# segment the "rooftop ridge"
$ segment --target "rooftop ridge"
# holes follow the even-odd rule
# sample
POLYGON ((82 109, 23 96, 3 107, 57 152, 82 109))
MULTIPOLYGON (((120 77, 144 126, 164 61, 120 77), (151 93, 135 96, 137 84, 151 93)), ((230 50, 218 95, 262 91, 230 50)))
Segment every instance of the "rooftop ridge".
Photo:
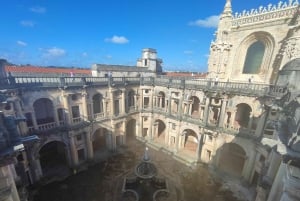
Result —
POLYGON ((299 5, 299 1, 297 0, 290 0, 287 2, 279 1, 278 4, 270 4, 267 6, 260 6, 258 9, 244 10, 240 13, 236 12, 233 17, 232 26, 238 26, 246 24, 250 24, 259 23, 266 21, 271 21, 276 19, 283 18, 291 17, 297 12, 297 8, 299 5))

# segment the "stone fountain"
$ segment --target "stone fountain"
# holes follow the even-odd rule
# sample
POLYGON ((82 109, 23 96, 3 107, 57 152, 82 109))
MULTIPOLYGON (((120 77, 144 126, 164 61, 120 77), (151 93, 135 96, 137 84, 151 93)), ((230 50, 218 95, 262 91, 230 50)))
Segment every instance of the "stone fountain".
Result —
POLYGON ((170 194, 167 180, 162 176, 159 176, 158 171, 154 163, 151 162, 148 151, 148 149, 146 146, 144 154, 141 161, 135 168, 133 172, 129 174, 124 178, 122 190, 122 201, 128 200, 133 201, 154 201, 169 200, 170 198, 169 196, 170 194))

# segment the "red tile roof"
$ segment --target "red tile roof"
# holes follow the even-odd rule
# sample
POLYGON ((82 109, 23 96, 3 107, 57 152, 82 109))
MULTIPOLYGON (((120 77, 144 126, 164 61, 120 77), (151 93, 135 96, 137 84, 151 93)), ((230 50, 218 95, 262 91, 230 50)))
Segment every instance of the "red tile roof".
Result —
POLYGON ((90 76, 91 74, 91 70, 89 69, 85 69, 67 68, 47 67, 29 66, 11 66, 7 65, 5 66, 5 70, 6 72, 17 73, 41 73, 45 74, 49 73, 54 74, 54 73, 59 74, 68 74, 72 71, 75 75, 78 74, 85 74, 90 76))

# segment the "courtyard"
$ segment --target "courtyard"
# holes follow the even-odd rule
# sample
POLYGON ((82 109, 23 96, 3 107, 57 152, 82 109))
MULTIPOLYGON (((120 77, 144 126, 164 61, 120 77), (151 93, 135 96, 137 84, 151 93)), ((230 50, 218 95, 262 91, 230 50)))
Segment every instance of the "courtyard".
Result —
MULTIPOLYGON (((92 165, 85 170, 78 172, 74 172, 75 174, 61 181, 55 181, 42 186, 35 187, 30 189, 30 200, 33 201, 122 201, 121 192, 123 180, 126 174, 130 173, 141 160, 146 146, 142 143, 134 140, 127 146, 122 148, 119 152, 114 154, 101 162, 92 165)), ((239 180, 234 179, 223 173, 218 173, 201 164, 196 167, 191 168, 173 159, 172 156, 162 150, 156 150, 149 148, 149 155, 152 162, 155 164, 161 175, 165 177, 173 190, 169 192, 172 194, 168 200, 187 201, 245 201, 250 200, 249 196, 251 197, 246 184, 242 184, 239 180)))

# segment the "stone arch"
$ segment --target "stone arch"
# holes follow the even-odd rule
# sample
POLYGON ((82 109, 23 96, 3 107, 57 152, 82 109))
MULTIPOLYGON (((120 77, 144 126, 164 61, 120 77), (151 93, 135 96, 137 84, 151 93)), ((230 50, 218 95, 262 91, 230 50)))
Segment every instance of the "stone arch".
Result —
POLYGON ((192 105, 191 108, 191 115, 194 117, 199 117, 200 107, 200 101, 198 97, 196 96, 192 96, 190 99, 192 105))
POLYGON ((244 64, 242 73, 245 74, 257 74, 260 70, 263 58, 265 51, 265 44, 262 42, 258 40, 253 43, 248 47, 244 64))
POLYGON ((55 117, 54 111, 55 113, 53 103, 50 99, 46 98, 39 98, 41 99, 37 99, 33 104, 33 107, 36 119, 36 121, 38 125, 51 123, 55 122, 54 115, 55 117))
POLYGON ((93 113, 95 119, 96 117, 96 116, 102 113, 103 113, 103 95, 101 93, 97 93, 93 95, 92 99, 93 113))
POLYGON ((92 137, 93 150, 96 155, 98 151, 100 153, 108 149, 107 139, 107 135, 109 131, 106 128, 100 127, 96 129, 93 134, 92 137))
POLYGON ((234 119, 237 124, 241 127, 247 128, 249 123, 250 117, 251 111, 252 113, 252 108, 246 103, 241 103, 237 105, 236 106, 236 112, 235 119, 234 119))
POLYGON ((254 32, 247 36, 241 43, 237 49, 236 59, 235 60, 237 63, 234 64, 240 69, 236 69, 236 71, 235 75, 238 74, 237 72, 241 72, 239 74, 243 74, 244 65, 247 59, 247 53, 249 49, 254 44, 258 44, 258 43, 264 46, 264 52, 259 70, 257 73, 252 73, 254 74, 258 74, 264 76, 265 76, 268 71, 269 66, 271 66, 271 61, 273 52, 275 45, 275 41, 273 37, 270 33, 266 32, 254 32))
POLYGON ((53 140, 45 143, 38 149, 38 153, 42 171, 44 177, 63 176, 65 176, 69 174, 69 169, 68 160, 69 162, 68 153, 68 149, 67 144, 63 142, 58 140, 53 140))
POLYGON ((153 133, 155 137, 153 137, 162 143, 165 143, 165 139, 166 125, 162 120, 158 119, 156 120, 155 121, 154 125, 154 129, 153 133))
POLYGON ((136 121, 135 119, 131 119, 127 122, 126 127, 126 142, 132 141, 132 140, 136 138, 136 121))
POLYGON ((197 152, 198 142, 199 144, 199 139, 197 134, 194 130, 190 129, 186 129, 182 132, 182 136, 184 136, 183 150, 191 153, 195 153, 197 152))
POLYGON ((242 146, 238 144, 234 143, 226 143, 218 150, 219 154, 219 157, 218 166, 221 170, 233 175, 238 176, 242 176, 243 170, 246 165, 246 161, 247 157, 246 153, 242 146))

